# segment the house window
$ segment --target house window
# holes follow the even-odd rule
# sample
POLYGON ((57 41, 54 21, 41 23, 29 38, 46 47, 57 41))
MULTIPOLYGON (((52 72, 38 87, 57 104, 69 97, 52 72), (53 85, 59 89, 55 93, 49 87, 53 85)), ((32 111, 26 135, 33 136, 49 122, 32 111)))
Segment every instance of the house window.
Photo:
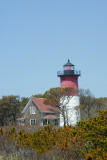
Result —
POLYGON ((52 119, 51 122, 52 124, 55 123, 55 119, 52 119))
POLYGON ((21 124, 24 125, 25 124, 25 120, 23 120, 25 119, 21 120, 21 124))
POLYGON ((30 119, 30 125, 35 125, 36 123, 36 119, 30 119))
POLYGON ((30 107, 30 114, 36 114, 36 107, 34 106, 32 107, 30 107))
POLYGON ((59 122, 58 124, 58 119, 55 119, 55 126, 58 126, 59 122))
POLYGON ((51 119, 48 119, 48 125, 52 124, 51 123, 51 119))
POLYGON ((42 121, 44 126, 45 125, 49 125, 54 123, 56 127, 57 126, 59 125, 59 123, 58 119, 44 119, 42 121))
POLYGON ((47 125, 47 119, 44 119, 43 121, 43 125, 47 125))

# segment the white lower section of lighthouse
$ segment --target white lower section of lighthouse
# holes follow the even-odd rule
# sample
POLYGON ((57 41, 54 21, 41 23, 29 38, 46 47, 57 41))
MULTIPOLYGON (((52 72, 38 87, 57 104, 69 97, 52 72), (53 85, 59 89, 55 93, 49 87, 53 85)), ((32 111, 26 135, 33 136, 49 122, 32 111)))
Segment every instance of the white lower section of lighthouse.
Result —
MULTIPOLYGON (((65 104, 64 107, 65 105, 64 111, 64 115, 63 117, 63 115, 60 111, 60 126, 63 127, 64 125, 64 117, 65 116, 66 125, 69 124, 67 125, 71 125, 75 126, 78 121, 80 121, 81 117, 80 119, 80 109, 78 108, 77 110, 77 106, 79 106, 80 105, 79 96, 72 96, 74 97, 71 96, 68 102, 68 98, 66 96, 64 99, 63 104, 65 104)), ((62 100, 61 101, 62 103, 62 100)))

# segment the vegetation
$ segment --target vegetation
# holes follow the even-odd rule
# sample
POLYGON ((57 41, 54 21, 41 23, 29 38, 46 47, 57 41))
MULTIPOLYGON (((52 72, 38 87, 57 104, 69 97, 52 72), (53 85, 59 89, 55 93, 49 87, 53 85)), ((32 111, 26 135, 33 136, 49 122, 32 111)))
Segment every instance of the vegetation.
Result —
POLYGON ((22 111, 24 107, 25 107, 29 100, 29 98, 22 97, 20 102, 21 110, 22 111))
POLYGON ((88 90, 80 89, 79 93, 80 99, 80 106, 79 106, 81 114, 81 120, 88 120, 90 118, 98 116, 100 110, 107 110, 107 98, 95 98, 91 92, 89 91, 91 90, 86 89, 88 90))
POLYGON ((80 121, 75 128, 71 126, 66 126, 65 128, 61 128, 57 129, 52 126, 54 125, 47 126, 38 131, 32 132, 34 133, 26 132, 23 130, 19 131, 18 132, 16 128, 12 128, 9 130, 3 131, 1 128, 0 135, 0 140, 4 142, 0 146, 0 151, 2 152, 8 146, 13 146, 18 153, 21 148, 23 150, 23 154, 21 155, 20 159, 25 157, 25 151, 28 151, 28 154, 32 152, 32 159, 39 160, 43 159, 50 160, 50 159, 57 160, 68 160, 66 159, 73 160, 81 159, 88 160, 105 160, 107 157, 107 111, 100 111, 100 113, 96 118, 90 119, 87 121, 80 121))
MULTIPOLYGON (((3 96, 0 100, 0 126, 3 126, 12 125, 16 123, 16 119, 19 118, 23 109, 26 105, 29 100, 29 98, 22 97, 20 101, 19 100, 18 96, 3 96)), ((52 88, 48 91, 46 91, 43 95, 41 94, 35 95, 32 97, 41 98, 45 98, 45 104, 49 104, 51 105, 59 108, 59 112, 61 113, 64 120, 64 125, 68 124, 67 119, 68 121, 67 114, 68 116, 67 112, 66 107, 70 100, 78 91, 74 91, 73 89, 68 87, 69 88, 52 88)), ((107 110, 107 98, 95 98, 89 90, 83 90, 83 89, 79 91, 80 101, 80 106, 79 106, 81 114, 81 120, 87 120, 92 117, 96 117, 98 114, 100 109, 101 110, 107 110)))
POLYGON ((0 126, 2 126, 12 124, 16 121, 17 115, 18 117, 20 113, 19 106, 20 108, 20 103, 17 96, 3 96, 1 100, 0 98, 0 126))
POLYGON ((37 95, 32 95, 32 97, 37 98, 44 98, 44 95, 40 94, 35 94, 37 95))
POLYGON ((3 126, 12 125, 16 123, 16 119, 20 117, 21 112, 27 103, 29 99, 29 98, 22 97, 21 100, 22 101, 19 101, 19 97, 18 96, 14 96, 13 95, 9 96, 3 96, 0 100, 0 126, 3 126))
MULTIPOLYGON (((82 121, 78 122, 77 127, 68 126, 68 125, 63 128, 55 128, 53 124, 40 129, 35 128, 27 130, 27 128, 23 126, 17 126, 13 127, 9 126, 15 124, 17 118, 28 101, 30 99, 23 97, 20 102, 17 96, 5 96, 0 99, 0 127, 1 125, 0 132, 0 159, 3 160, 69 160, 106 160, 107 158, 107 102, 107 98, 95 98, 89 90, 80 90, 80 105, 79 107, 81 111, 82 121)), ((72 90, 72 97, 74 92, 71 88, 66 88, 66 90, 58 88, 53 88, 48 91, 43 95, 35 95, 34 97, 40 98, 45 97, 46 99, 45 104, 49 104, 58 107, 63 114, 63 110, 61 110, 60 106, 61 104, 63 109, 67 108, 62 103, 64 98, 61 103, 60 98, 68 95, 68 103, 69 101, 69 96, 72 90)))

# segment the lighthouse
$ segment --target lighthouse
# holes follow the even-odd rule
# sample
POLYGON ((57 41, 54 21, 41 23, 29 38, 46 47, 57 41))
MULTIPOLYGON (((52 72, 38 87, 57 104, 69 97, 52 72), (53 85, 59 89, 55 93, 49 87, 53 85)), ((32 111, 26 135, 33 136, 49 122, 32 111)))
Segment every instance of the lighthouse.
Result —
MULTIPOLYGON (((73 88, 76 92, 75 93, 71 93, 69 103, 68 101, 66 108, 66 112, 65 110, 67 117, 69 126, 70 125, 71 125, 75 126, 78 121, 80 121, 80 111, 79 107, 77 110, 77 105, 78 107, 80 103, 79 101, 78 86, 78 78, 81 74, 80 71, 76 71, 75 68, 75 67, 70 61, 69 59, 68 62, 64 65, 63 66, 63 71, 59 71, 57 72, 57 76, 60 77, 60 87, 63 88, 69 87, 73 88)), ((64 122, 63 117, 60 113, 60 126, 64 127, 64 122)), ((65 98, 65 102, 63 103, 66 103, 67 99, 67 95, 65 98)))

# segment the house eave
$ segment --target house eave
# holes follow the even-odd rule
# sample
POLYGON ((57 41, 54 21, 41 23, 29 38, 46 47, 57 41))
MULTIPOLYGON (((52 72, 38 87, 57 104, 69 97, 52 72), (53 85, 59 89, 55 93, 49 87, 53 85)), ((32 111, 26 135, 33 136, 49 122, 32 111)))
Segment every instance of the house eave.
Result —
POLYGON ((21 113, 22 114, 24 114, 27 110, 28 109, 30 104, 32 103, 32 99, 30 99, 26 105, 21 113))

